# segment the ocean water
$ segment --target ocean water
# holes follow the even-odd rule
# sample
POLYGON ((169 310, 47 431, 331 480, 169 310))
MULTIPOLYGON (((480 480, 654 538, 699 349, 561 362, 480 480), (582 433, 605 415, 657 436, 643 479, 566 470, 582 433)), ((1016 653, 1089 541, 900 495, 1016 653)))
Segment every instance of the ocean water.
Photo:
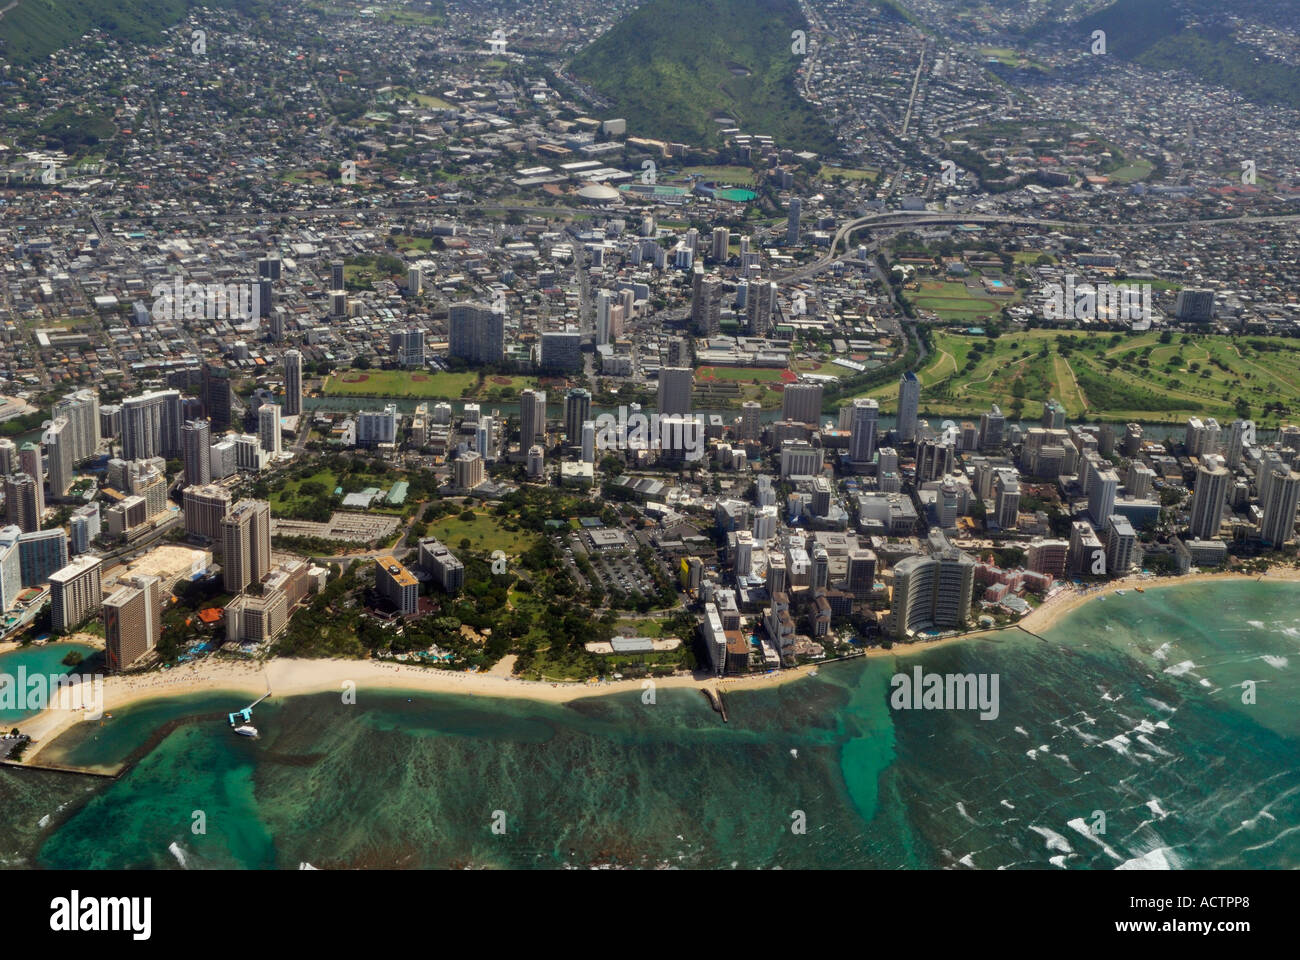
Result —
POLYGON ((461 696, 360 692, 355 706, 330 695, 269 700, 254 711, 261 740, 232 736, 223 715, 244 702, 234 694, 137 705, 109 722, 76 727, 43 755, 63 763, 130 766, 117 781, 29 770, 0 770, 0 865, 62 867, 426 867, 941 868, 968 869, 1296 868, 1300 856, 1300 585, 1235 582, 1164 588, 1095 600, 1064 618, 1041 640, 1016 631, 901 656, 826 666, 817 677, 778 687, 729 693, 725 726, 697 691, 660 690, 653 705, 634 692, 558 705, 461 696), (998 718, 983 720, 972 710, 894 710, 890 704, 890 677, 920 665, 925 672, 998 675, 998 718))

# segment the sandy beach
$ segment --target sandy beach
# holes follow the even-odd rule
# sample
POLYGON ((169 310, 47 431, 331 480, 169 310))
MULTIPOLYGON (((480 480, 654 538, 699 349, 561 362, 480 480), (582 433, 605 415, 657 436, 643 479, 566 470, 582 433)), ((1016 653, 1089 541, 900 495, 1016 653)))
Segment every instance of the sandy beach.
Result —
MULTIPOLYGON (((61 636, 52 640, 52 642, 63 643, 77 643, 101 649, 106 645, 103 637, 88 633, 78 632, 67 636, 61 636)), ((16 640, 0 641, 0 655, 11 652, 21 647, 22 643, 16 640)))
MULTIPOLYGON (((1181 587, 1199 583, 1256 580, 1271 582, 1300 582, 1300 568, 1274 568, 1264 575, 1231 573, 1199 573, 1178 577, 1133 576, 1081 589, 1070 587, 1060 589, 1019 621, 1015 625, 1034 633, 1041 633, 1049 629, 1066 614, 1090 600, 1122 590, 1129 591, 1141 586, 1144 590, 1156 590, 1176 586, 1181 587)), ((964 636, 971 638, 986 634, 977 633, 964 636)))
MULTIPOLYGON (((517 679, 507 675, 514 658, 485 673, 462 673, 374 660, 327 660, 278 658, 263 663, 213 660, 140 675, 107 678, 104 683, 104 711, 112 713, 144 700, 226 691, 255 699, 270 690, 275 697, 356 690, 357 702, 363 702, 365 690, 403 690, 503 697, 523 697, 557 704, 585 697, 644 690, 645 679, 600 682, 546 682, 517 679)), ((1141 586, 1147 590, 1233 580, 1300 581, 1300 569, 1283 568, 1263 576, 1238 574, 1196 574, 1178 578, 1133 577, 1087 588, 1061 587, 1014 626, 954 635, 927 642, 866 650, 866 657, 904 656, 952 643, 992 637, 1017 626, 1036 634, 1050 629, 1064 615, 1093 598, 1141 586)), ((703 674, 655 679, 655 688, 752 689, 793 682, 822 665, 812 664, 765 674, 721 679, 703 674)), ((19 726, 35 743, 27 759, 37 758, 42 747, 85 717, 82 711, 47 709, 19 726)), ((245 705, 232 701, 231 711, 245 705)))

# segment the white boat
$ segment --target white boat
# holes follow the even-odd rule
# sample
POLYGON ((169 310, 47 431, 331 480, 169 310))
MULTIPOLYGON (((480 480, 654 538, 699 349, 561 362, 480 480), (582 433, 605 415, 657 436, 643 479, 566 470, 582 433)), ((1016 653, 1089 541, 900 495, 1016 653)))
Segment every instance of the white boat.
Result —
POLYGON ((240 735, 254 738, 258 737, 258 732, 255 726, 249 724, 245 724, 233 728, 234 732, 240 735))
POLYGON ((1123 589, 1117 589, 1115 592, 1117 595, 1122 596, 1126 595, 1127 591, 1123 589))

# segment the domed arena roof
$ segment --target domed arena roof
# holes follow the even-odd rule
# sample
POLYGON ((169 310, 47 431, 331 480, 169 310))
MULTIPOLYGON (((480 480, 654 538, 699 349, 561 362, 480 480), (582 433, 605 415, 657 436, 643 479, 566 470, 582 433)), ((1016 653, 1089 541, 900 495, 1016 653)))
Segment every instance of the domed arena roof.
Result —
POLYGON ((601 184, 590 183, 578 190, 578 196, 583 202, 595 204, 610 203, 619 200, 619 194, 617 190, 601 184))

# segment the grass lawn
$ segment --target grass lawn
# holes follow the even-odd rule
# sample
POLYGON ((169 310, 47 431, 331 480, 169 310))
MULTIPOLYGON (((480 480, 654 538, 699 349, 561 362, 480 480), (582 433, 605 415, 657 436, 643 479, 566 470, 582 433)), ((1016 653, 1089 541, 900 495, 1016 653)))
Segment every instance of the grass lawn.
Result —
POLYGON ((385 8, 378 11, 377 18, 393 23, 398 23, 422 26, 435 26, 445 23, 446 17, 439 14, 403 9, 399 7, 394 9, 385 8))
POLYGON ((501 394, 503 390, 513 390, 512 398, 517 398, 524 389, 537 389, 539 384, 538 378, 525 376, 493 376, 486 377, 479 393, 484 398, 493 398, 502 399, 501 394))
POLYGON ((1042 68, 1041 64, 1034 59, 1011 48, 986 46, 978 49, 979 53, 986 58, 993 59, 1006 66, 1014 68, 1030 67, 1035 68, 1042 68))
POLYGON ((404 250, 413 249, 421 251, 429 251, 432 247, 434 238, 418 237, 401 234, 397 234, 390 237, 400 250, 404 250))
POLYGON ((635 631, 635 636, 657 638, 662 636, 666 621, 651 619, 620 619, 616 625, 616 631, 621 633, 624 628, 630 628, 635 631))
POLYGON ((713 180, 723 183, 741 186, 752 186, 755 182, 755 177, 752 169, 740 166, 729 165, 727 166, 701 166, 687 167, 682 170, 682 174, 699 176, 707 180, 713 180))
MULTIPOLYGON (((1300 408, 1300 386, 1293 373, 1300 365, 1300 343, 1282 338, 1219 336, 1176 337, 1163 345, 1157 332, 1092 334, 1079 331, 1036 330, 1005 334, 995 341, 935 330, 934 349, 918 376, 922 383, 922 409, 934 414, 975 416, 997 402, 1009 416, 1019 395, 1025 417, 1037 417, 1043 400, 1053 396, 1065 406, 1070 419, 1131 420, 1179 422, 1192 415, 1213 416, 1223 422, 1236 418, 1235 401, 1240 397, 1251 405, 1251 417, 1267 428, 1294 416, 1263 415, 1263 404, 1281 402, 1293 411, 1300 408), (964 370, 976 343, 986 344, 973 371, 964 370)), ((897 386, 888 384, 864 394, 880 400, 883 410, 896 410, 897 386)))
POLYGON ((712 380, 731 380, 749 382, 754 380, 775 382, 785 380, 792 380, 792 375, 787 371, 774 368, 752 368, 717 366, 702 366, 695 369, 696 382, 712 380))
POLYGON ((880 177, 880 170, 869 168, 845 168, 823 165, 819 171, 818 176, 825 179, 870 180, 874 182, 880 177))
POLYGON ((455 105, 436 96, 421 94, 416 94, 411 98, 420 105, 437 109, 455 109, 455 105))
POLYGON ((347 370, 326 378, 322 390, 325 396, 342 396, 403 397, 441 399, 454 399, 471 394, 479 382, 476 373, 433 373, 404 370, 347 370))
POLYGON ((964 283, 939 280, 919 280, 920 291, 908 291, 907 295, 917 309, 933 311, 944 321, 969 323, 998 316, 1004 303, 1014 303, 1019 297, 996 299, 975 295, 964 283))
POLYGON ((1132 182, 1144 179, 1149 176, 1154 169, 1154 164, 1144 158, 1137 158, 1132 162, 1107 174, 1111 180, 1117 182, 1132 182))
POLYGON ((300 497, 299 489, 303 484, 312 481, 319 482, 324 487, 327 496, 332 496, 339 480, 331 470, 323 469, 300 479, 288 479, 269 495, 272 516, 291 516, 295 514, 295 506, 300 503, 305 505, 307 500, 317 499, 300 497))
POLYGON ((461 540, 467 538, 471 541, 471 550, 490 553, 499 549, 512 556, 518 556, 536 543, 536 534, 522 528, 512 531, 505 529, 506 524, 515 525, 510 517, 497 517, 485 512, 475 511, 475 519, 471 521, 462 521, 459 513, 443 517, 429 525, 429 535, 436 537, 454 552, 460 549, 461 540))

